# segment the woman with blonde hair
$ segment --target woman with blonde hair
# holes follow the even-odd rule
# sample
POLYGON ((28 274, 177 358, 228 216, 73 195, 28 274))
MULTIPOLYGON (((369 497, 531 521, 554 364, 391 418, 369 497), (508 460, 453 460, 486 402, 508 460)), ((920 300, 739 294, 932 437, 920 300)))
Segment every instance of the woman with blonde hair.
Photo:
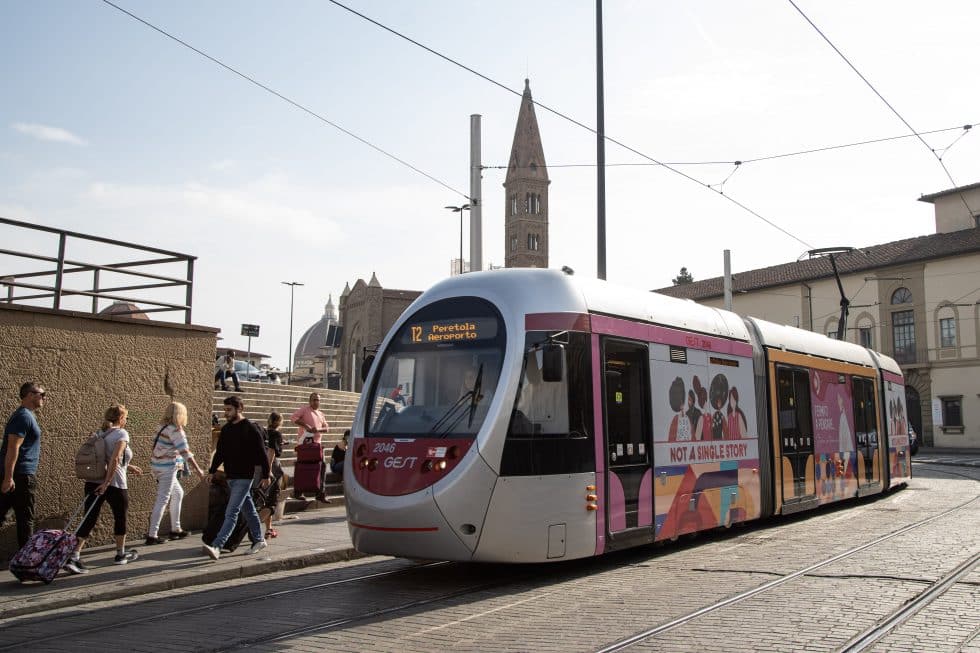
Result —
POLYGON ((130 436, 125 429, 128 412, 124 405, 114 403, 105 411, 103 424, 98 434, 104 439, 107 456, 107 468, 103 482, 85 481, 85 508, 87 516, 76 531, 77 539, 76 548, 65 567, 72 574, 83 574, 89 571, 80 559, 80 552, 98 519, 103 503, 108 503, 113 512, 116 549, 114 564, 123 565, 138 559, 138 552, 134 549, 126 552, 127 515, 129 506, 127 472, 131 471, 137 476, 143 473, 139 467, 129 464, 134 455, 129 447, 130 436))
POLYGON ((184 493, 177 475, 189 465, 193 466, 200 477, 204 478, 205 472, 199 465, 189 447, 184 429, 187 423, 187 409, 183 403, 173 402, 168 405, 160 422, 161 427, 156 435, 151 455, 151 472, 157 483, 157 494, 155 503, 151 513, 145 545, 161 544, 165 541, 157 535, 164 511, 169 502, 171 524, 170 539, 182 539, 190 533, 182 529, 180 524, 181 506, 184 493))

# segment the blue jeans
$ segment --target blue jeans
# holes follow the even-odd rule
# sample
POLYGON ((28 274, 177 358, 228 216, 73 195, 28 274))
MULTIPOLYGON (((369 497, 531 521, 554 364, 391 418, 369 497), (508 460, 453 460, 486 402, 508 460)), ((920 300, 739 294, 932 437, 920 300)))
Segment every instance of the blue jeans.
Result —
POLYGON ((212 544, 216 548, 221 549, 228 539, 234 529, 238 519, 239 512, 244 509, 245 516, 252 539, 256 542, 263 540, 260 520, 250 492, 252 479, 228 479, 230 494, 222 527, 212 544))

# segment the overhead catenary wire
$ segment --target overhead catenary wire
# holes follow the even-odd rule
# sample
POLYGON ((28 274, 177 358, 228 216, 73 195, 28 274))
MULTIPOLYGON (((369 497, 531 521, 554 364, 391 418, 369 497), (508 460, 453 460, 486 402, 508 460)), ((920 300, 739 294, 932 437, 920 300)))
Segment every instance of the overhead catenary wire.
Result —
MULTIPOLYGON (((675 166, 695 166, 747 164, 819 153, 841 149, 863 146, 910 138, 915 138, 914 134, 899 135, 813 148, 809 149, 761 156, 753 158, 722 160, 688 161, 670 161, 665 164, 675 166)), ((945 153, 971 130, 978 121, 966 124, 920 132, 924 136, 958 130, 962 131, 950 144, 941 150, 945 153)), ((606 167, 652 167, 662 165, 658 163, 642 162, 630 163, 607 163, 606 167)), ((557 168, 595 167, 596 163, 574 163, 570 164, 548 164, 548 169, 557 168)), ((509 165, 487 165, 483 169, 508 169, 509 165)), ((525 166, 518 166, 519 170, 525 166)))
MULTIPOLYGON (((714 188, 709 184, 689 175, 667 163, 662 162, 608 135, 604 135, 605 140, 639 156, 711 191, 772 227, 809 248, 813 247, 812 245, 738 200, 714 188)), ((406 35, 399 32, 336 0, 328 0, 333 4, 370 23, 454 65, 518 97, 522 97, 522 93, 406 35)), ((534 105, 593 134, 597 133, 595 129, 560 111, 532 99, 534 105)))
POLYGON ((467 194, 455 188, 438 178, 422 170, 401 158, 340 125, 308 107, 214 57, 185 41, 131 12, 108 0, 101 0, 106 4, 168 38, 191 50, 221 67, 284 101, 296 108, 332 127, 363 144, 449 190, 471 201, 467 194))
MULTIPOLYGON (((958 186, 942 158, 940 154, 926 142, 921 133, 914 129, 910 124, 895 108, 856 67, 844 54, 802 10, 793 0, 787 0, 796 10, 853 71, 910 131, 914 135, 918 138, 927 149, 932 153, 955 189, 958 186)), ((962 192, 958 192, 959 197, 970 215, 975 215, 962 192)))

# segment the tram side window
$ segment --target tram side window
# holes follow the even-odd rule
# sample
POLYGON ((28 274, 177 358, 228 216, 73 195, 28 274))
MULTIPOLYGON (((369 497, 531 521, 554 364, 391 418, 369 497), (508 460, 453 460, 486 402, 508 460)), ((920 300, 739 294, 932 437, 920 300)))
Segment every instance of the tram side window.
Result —
POLYGON ((562 373, 559 381, 544 381, 544 357, 540 345, 547 339, 548 333, 534 332, 528 334, 523 372, 509 425, 501 463, 501 474, 505 476, 537 475, 594 471, 593 418, 591 384, 591 352, 588 334, 568 333, 558 337, 569 340, 562 347, 562 373))
POLYGON ((810 382, 809 373, 805 370, 779 367, 777 371, 777 383, 779 426, 784 452, 792 452, 813 451, 813 433, 810 396, 810 382))
POLYGON ((858 443, 868 446, 875 446, 878 440, 875 422, 875 402, 873 381, 862 377, 852 377, 855 426, 858 443))

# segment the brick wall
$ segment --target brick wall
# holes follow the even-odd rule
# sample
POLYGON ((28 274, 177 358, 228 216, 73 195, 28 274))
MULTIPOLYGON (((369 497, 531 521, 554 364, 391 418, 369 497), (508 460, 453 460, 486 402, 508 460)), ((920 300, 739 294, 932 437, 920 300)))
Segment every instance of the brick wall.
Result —
MULTIPOLYGON (((36 498, 37 528, 59 527, 81 500, 84 482, 74 477, 73 455, 86 436, 100 426, 104 410, 115 401, 128 407, 128 425, 134 462, 148 473, 141 477, 130 474, 129 541, 143 539, 157 486, 148 472, 150 451, 159 420, 171 398, 188 406, 189 420, 187 428, 192 451, 201 456, 202 465, 209 457, 213 370, 217 329, 188 325, 78 313, 0 304, 0 411, 4 424, 19 403, 18 388, 29 379, 42 384, 48 393, 44 406, 37 415, 42 431, 42 449, 38 477, 39 490, 36 498)), ((195 476, 186 481, 182 527, 201 528, 206 516, 207 490, 195 476)), ((6 559, 17 549, 12 511, 0 531, 0 559, 6 559)), ((91 545, 110 543, 112 536, 112 513, 106 506, 90 540, 91 545)), ((164 517, 161 533, 169 530, 169 517, 164 517)))

